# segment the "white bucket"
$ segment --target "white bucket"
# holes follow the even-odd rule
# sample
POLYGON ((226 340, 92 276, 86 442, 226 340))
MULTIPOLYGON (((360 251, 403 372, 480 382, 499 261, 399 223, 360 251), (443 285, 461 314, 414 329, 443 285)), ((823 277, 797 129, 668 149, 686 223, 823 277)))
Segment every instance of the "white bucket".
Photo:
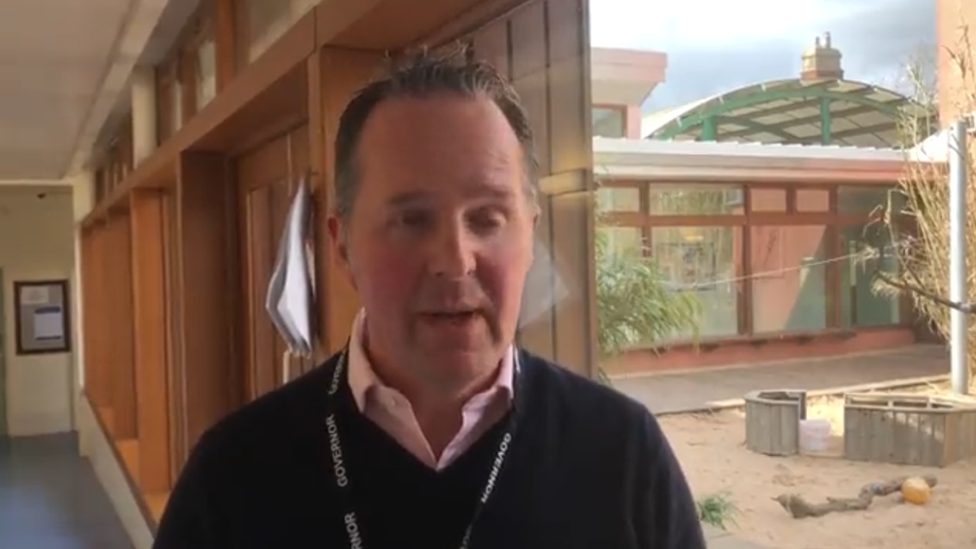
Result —
POLYGON ((829 421, 825 419, 810 419, 799 421, 799 445, 801 452, 822 452, 827 450, 827 445, 830 435, 831 429, 831 425, 829 421))

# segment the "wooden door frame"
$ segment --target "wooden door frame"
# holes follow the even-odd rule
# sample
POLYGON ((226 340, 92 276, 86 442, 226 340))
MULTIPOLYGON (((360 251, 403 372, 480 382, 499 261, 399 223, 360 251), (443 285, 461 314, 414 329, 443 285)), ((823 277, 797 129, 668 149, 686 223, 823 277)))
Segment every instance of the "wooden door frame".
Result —
POLYGON ((3 268, 0 266, 0 437, 6 437, 9 431, 8 426, 8 403, 7 378, 7 346, 6 337, 7 333, 6 326, 5 302, 6 294, 6 287, 3 268))

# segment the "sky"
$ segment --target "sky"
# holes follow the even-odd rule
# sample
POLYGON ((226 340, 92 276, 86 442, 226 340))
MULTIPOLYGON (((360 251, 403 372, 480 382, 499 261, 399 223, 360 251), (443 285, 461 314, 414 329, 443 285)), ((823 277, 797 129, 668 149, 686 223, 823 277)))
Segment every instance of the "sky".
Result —
POLYGON ((935 53, 935 0, 589 0, 591 44, 596 47, 613 47, 666 52, 668 56, 666 83, 659 86, 645 105, 645 111, 677 105, 749 84, 799 76, 801 52, 812 45, 815 37, 830 31, 834 47, 842 51, 845 79, 862 81, 904 91, 907 84, 904 75, 906 62, 921 55, 929 64, 935 53))

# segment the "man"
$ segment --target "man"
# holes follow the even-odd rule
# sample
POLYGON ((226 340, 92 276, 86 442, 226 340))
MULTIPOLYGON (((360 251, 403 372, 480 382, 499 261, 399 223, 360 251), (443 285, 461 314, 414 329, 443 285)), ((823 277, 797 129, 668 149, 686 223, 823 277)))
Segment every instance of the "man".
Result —
POLYGON ((156 538, 156 549, 250 548, 489 549, 704 549, 703 537, 686 481, 661 430, 644 406, 513 346, 525 279, 531 264, 537 208, 537 167, 528 119, 513 88, 490 66, 421 54, 385 79, 370 84, 351 101, 341 118, 335 148, 336 208, 328 224, 336 254, 363 304, 347 347, 318 369, 232 414, 201 438, 174 489, 156 538))

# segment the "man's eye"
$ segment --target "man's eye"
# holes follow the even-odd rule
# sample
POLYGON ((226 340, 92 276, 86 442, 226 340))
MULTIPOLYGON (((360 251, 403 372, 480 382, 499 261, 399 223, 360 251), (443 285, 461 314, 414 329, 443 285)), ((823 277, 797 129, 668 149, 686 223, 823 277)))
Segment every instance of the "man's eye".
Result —
POLYGON ((426 226, 430 220, 430 216, 422 212, 404 212, 397 220, 399 225, 416 228, 426 226))
POLYGON ((477 230, 482 231, 497 229, 505 224, 505 217, 501 212, 494 210, 483 210, 474 213, 469 219, 470 225, 477 230))

